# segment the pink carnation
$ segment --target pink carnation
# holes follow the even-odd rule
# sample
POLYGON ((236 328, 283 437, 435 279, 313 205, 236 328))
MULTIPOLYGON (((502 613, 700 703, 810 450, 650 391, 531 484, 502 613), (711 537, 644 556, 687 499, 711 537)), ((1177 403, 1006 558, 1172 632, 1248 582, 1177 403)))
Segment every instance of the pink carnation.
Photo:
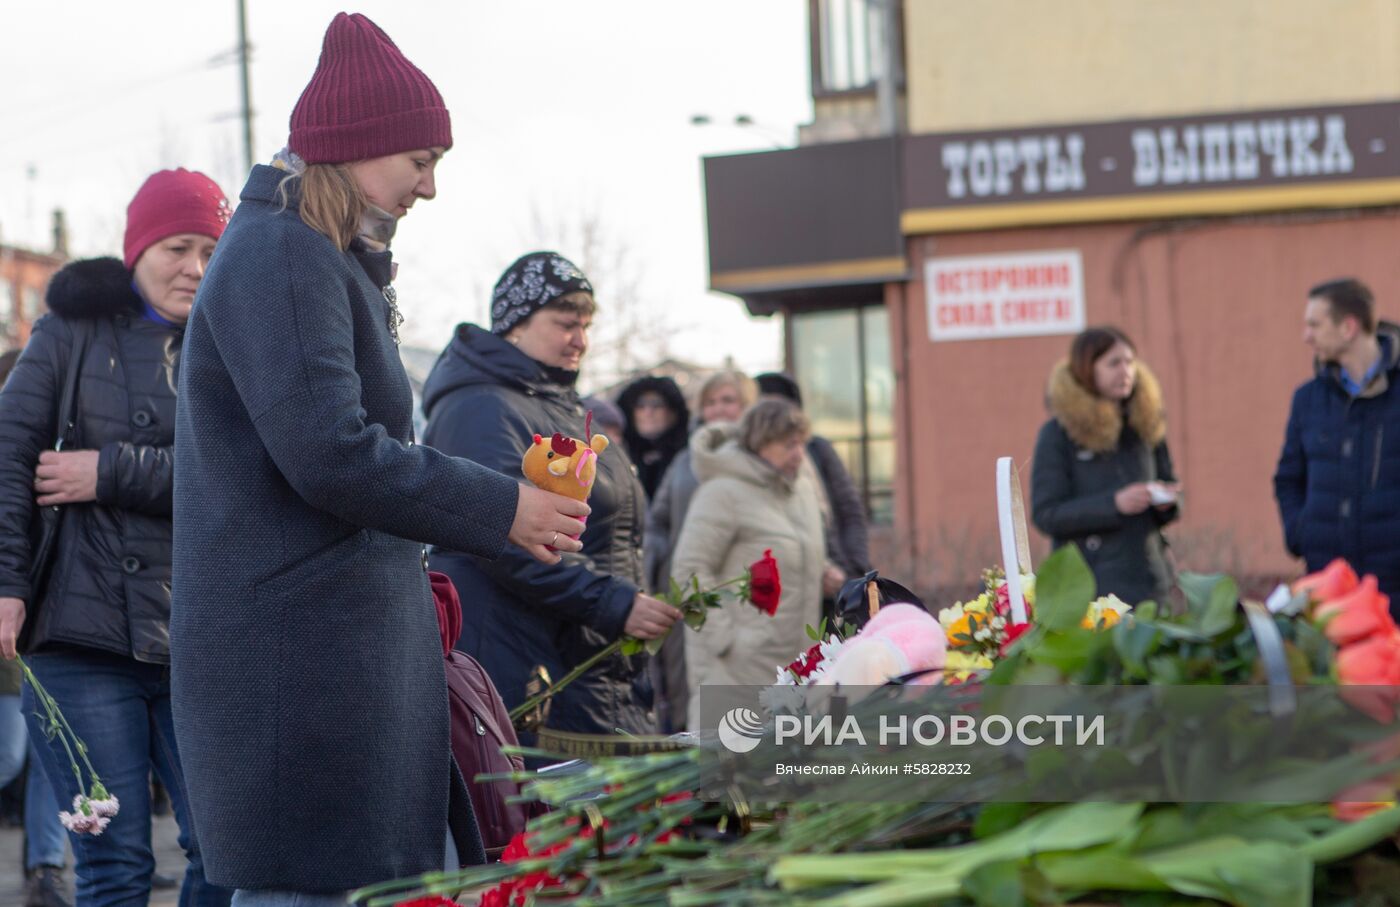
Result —
POLYGON ((60 812, 59 817, 62 825, 67 829, 77 834, 84 834, 101 835, 110 822, 109 818, 93 814, 60 812))
POLYGON ((119 809, 119 801, 115 796, 109 795, 106 799, 96 800, 90 800, 90 805, 95 815, 100 817, 111 818, 117 816, 119 809))
POLYGON ((78 834, 87 834, 100 835, 119 811, 119 801, 115 796, 108 794, 103 798, 95 800, 80 793, 73 799, 73 812, 59 812, 59 818, 64 827, 78 834))

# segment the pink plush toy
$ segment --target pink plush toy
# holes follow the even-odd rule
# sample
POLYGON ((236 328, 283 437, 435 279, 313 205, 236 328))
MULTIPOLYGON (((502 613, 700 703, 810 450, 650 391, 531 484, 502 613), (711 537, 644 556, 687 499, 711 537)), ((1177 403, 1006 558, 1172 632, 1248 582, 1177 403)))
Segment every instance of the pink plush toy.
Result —
POLYGON ((819 685, 864 686, 879 686, 894 678, 915 672, 926 672, 909 682, 920 686, 940 683, 942 669, 945 663, 947 642, 945 634, 937 619, 919 607, 910 604, 894 603, 882 607, 855 638, 845 643, 831 665, 817 681, 819 685))

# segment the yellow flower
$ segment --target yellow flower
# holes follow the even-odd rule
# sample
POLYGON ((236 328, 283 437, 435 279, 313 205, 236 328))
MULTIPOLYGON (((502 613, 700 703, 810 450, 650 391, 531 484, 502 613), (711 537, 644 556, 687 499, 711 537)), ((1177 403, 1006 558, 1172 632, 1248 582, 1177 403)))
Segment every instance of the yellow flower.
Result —
POLYGON ((1026 603, 1033 607, 1035 603, 1036 578, 1034 574, 1023 574, 1021 578, 1021 584, 1023 597, 1026 603))
POLYGON ((947 653, 944 668, 944 682, 955 681, 959 682, 967 680, 975 670, 990 670, 994 665, 992 660, 985 655, 965 653, 954 650, 947 653))
POLYGON ((966 653, 953 651, 947 653, 945 660, 945 669, 957 671, 980 670, 990 669, 995 665, 987 655, 966 653))
POLYGON ((986 621, 982 619, 975 613, 965 613, 951 624, 946 630, 946 634, 949 646, 956 648, 972 646, 974 644, 973 635, 976 630, 986 625, 986 621))
POLYGON ((1131 611, 1131 607, 1113 595, 1109 595, 1099 598, 1090 604, 1080 625, 1087 629, 1108 629, 1119 623, 1123 615, 1131 611))
POLYGON ((992 605, 992 599, 990 595, 984 592, 977 598, 963 605, 963 611, 979 614, 986 614, 990 612, 992 605))
POLYGON ((1108 610, 1102 613, 1097 621, 1086 614, 1085 618, 1080 622, 1082 627, 1088 629, 1108 629, 1115 625, 1120 621, 1120 617, 1116 611, 1108 610))

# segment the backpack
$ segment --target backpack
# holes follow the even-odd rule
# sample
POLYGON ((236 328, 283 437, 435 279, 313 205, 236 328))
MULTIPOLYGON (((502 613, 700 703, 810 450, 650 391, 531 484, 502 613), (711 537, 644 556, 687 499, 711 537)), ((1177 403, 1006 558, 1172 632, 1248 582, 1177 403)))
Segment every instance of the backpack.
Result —
POLYGON ((449 577, 442 573, 430 572, 429 577, 438 611, 440 629, 442 633, 449 704, 452 753, 467 784, 482 840, 488 857, 496 858, 515 835, 523 832, 528 816, 526 804, 507 802, 520 794, 520 786, 512 780, 476 781, 480 774, 500 774, 524 770, 523 756, 502 753, 503 746, 518 746, 519 742, 504 703, 489 676, 476 660, 452 647, 460 633, 462 621, 460 599, 449 577))

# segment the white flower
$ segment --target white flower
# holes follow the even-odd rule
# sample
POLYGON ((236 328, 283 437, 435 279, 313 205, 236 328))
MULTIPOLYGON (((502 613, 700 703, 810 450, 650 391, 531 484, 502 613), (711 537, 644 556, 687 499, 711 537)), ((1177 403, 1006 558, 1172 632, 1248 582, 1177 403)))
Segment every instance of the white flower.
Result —
POLYGON ((1114 619, 1108 623, 1116 623, 1118 619, 1131 612, 1131 606, 1124 602, 1116 596, 1110 594, 1099 598, 1090 603, 1085 620, 1096 627, 1104 618, 1108 612, 1114 612, 1114 619))

